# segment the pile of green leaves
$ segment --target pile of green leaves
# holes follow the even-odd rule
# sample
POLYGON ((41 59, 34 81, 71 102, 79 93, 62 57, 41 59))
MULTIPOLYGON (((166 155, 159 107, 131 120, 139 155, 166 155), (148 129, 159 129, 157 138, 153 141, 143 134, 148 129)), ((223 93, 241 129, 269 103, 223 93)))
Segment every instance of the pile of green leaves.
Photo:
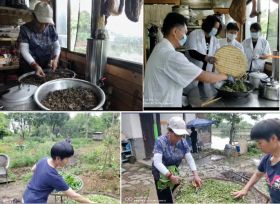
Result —
POLYGON ((222 90, 229 92, 247 92, 248 90, 247 86, 246 85, 243 80, 237 80, 233 83, 229 82, 227 82, 221 87, 221 91, 222 90))
POLYGON ((73 189, 75 191, 77 191, 81 189, 83 184, 82 185, 82 180, 76 176, 75 176, 71 174, 61 173, 61 175, 66 183, 67 183, 67 185, 73 189))
MULTIPOLYGON (((162 190, 168 188, 166 187, 171 187, 169 188, 173 189, 174 185, 165 175, 161 174, 160 173, 160 178, 158 182, 157 180, 157 186, 159 190, 162 190)), ((174 165, 167 167, 170 172, 175 176, 179 176, 179 172, 177 167, 174 165)))
POLYGON ((231 182, 229 181, 225 181, 212 179, 209 179, 205 180, 201 189, 196 193, 195 190, 197 189, 190 184, 182 184, 185 186, 182 186, 176 196, 176 203, 248 203, 248 200, 244 199, 243 201, 242 199, 236 200, 231 194, 232 192, 237 191, 242 189, 242 186, 236 183, 231 182))

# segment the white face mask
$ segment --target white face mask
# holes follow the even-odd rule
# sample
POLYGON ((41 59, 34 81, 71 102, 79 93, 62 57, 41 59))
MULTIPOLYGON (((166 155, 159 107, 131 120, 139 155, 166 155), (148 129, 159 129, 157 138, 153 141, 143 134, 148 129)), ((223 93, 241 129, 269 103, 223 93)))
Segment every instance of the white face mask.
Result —
POLYGON ((259 32, 251 32, 251 37, 254 39, 259 39, 257 38, 261 35, 260 34, 259 32))
POLYGON ((211 32, 208 34, 211 36, 216 36, 216 35, 218 31, 218 29, 216 28, 212 28, 211 32))
POLYGON ((237 34, 226 33, 227 40, 228 38, 231 42, 232 41, 237 38, 237 34))
POLYGON ((185 33, 183 37, 183 38, 179 40, 179 42, 180 46, 184 46, 187 40, 187 37, 185 33))

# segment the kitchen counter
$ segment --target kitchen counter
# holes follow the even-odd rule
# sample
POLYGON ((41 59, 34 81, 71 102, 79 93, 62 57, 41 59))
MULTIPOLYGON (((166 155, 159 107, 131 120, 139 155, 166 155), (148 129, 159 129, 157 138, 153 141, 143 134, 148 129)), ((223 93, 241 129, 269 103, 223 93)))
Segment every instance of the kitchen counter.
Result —
POLYGON ((219 98, 218 94, 215 88, 210 84, 203 84, 189 90, 186 94, 187 94, 187 98, 188 104, 190 104, 193 108, 208 109, 206 108, 213 109, 230 109, 228 108, 237 109, 264 109, 279 110, 279 101, 275 101, 269 100, 263 98, 258 95, 258 90, 255 90, 246 97, 234 98, 222 98, 212 103, 203 106, 204 103, 212 99, 214 99, 219 98))

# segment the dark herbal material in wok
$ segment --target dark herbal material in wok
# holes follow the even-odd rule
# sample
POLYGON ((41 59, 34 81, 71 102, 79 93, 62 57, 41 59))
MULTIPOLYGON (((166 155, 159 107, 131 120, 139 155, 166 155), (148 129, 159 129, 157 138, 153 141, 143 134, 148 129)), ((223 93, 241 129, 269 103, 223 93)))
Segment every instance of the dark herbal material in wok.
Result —
POLYGON ((229 92, 247 92, 248 90, 248 89, 245 83, 241 80, 237 80, 233 83, 227 82, 222 86, 220 90, 226 91, 229 92))
POLYGON ((62 90, 58 90, 53 92, 48 93, 47 95, 41 102, 43 105, 51 110, 57 110, 62 111, 73 110, 78 111, 91 110, 96 107, 98 103, 98 99, 93 90, 89 88, 86 88, 78 87, 76 88, 71 88, 62 90))
POLYGON ((38 86, 48 81, 55 80, 53 79, 66 78, 72 78, 74 74, 68 71, 62 70, 57 70, 54 72, 51 71, 45 72, 45 77, 40 77, 35 74, 26 76, 27 77, 22 78, 21 82, 23 83, 30 84, 38 86))
POLYGON ((194 191, 196 191, 195 187, 194 187, 188 183, 189 184, 183 184, 180 189, 177 195, 176 196, 176 203, 199 203, 197 204, 204 203, 248 203, 248 201, 245 196, 245 200, 241 199, 236 200, 231 194, 232 192, 241 190, 242 186, 238 184, 228 181, 219 180, 213 179, 208 179, 203 182, 203 185, 201 189, 196 192, 194 191))

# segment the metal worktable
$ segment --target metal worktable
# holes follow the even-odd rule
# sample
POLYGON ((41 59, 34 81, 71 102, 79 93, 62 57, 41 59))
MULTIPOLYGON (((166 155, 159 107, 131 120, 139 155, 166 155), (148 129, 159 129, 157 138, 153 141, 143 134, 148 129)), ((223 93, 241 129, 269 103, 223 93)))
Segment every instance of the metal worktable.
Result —
POLYGON ((184 95, 187 94, 187 103, 191 105, 192 107, 196 108, 205 108, 205 109, 209 108, 213 109, 214 108, 228 109, 231 108, 236 109, 240 108, 245 109, 243 108, 254 109, 262 109, 260 108, 267 109, 279 109, 279 101, 275 101, 269 100, 263 98, 258 95, 258 90, 255 90, 246 97, 240 98, 222 98, 214 102, 209 104, 204 107, 202 107, 202 104, 212 99, 218 98, 219 97, 217 92, 213 85, 204 83, 192 88, 186 92, 184 92, 184 95))

